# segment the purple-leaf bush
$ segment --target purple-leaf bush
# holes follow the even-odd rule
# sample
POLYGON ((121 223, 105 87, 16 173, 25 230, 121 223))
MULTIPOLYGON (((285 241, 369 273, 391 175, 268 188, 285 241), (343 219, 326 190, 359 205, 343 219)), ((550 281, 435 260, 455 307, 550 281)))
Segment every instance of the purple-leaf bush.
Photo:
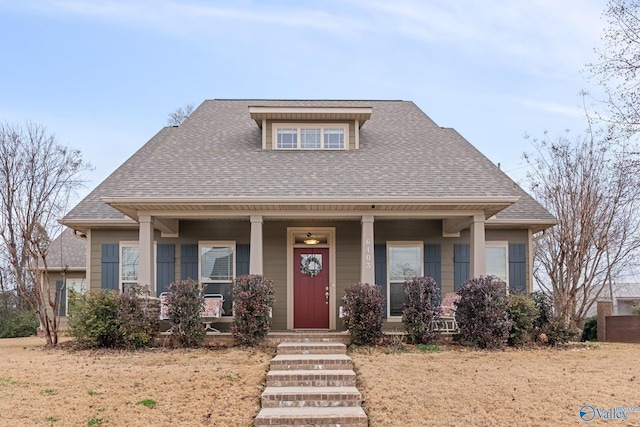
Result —
POLYGON ((167 302, 169 310, 169 319, 171 326, 172 335, 182 347, 197 347, 201 345, 204 340, 206 333, 204 324, 202 320, 201 315, 203 308, 204 299, 202 286, 199 282, 192 280, 182 280, 169 284, 167 291, 167 302))
POLYGON ((272 308, 275 302, 275 297, 272 280, 266 278, 261 275, 245 275, 235 278, 231 287, 231 294, 234 305, 234 316, 231 328, 232 333, 234 337, 241 345, 254 346, 267 335, 270 329, 270 316, 272 308))
POLYGON ((343 321, 351 336, 354 343, 360 345, 375 344, 383 335, 382 331, 383 321, 383 299, 381 287, 377 285, 370 285, 366 283, 356 283, 348 286, 342 299, 343 303, 343 321))
POLYGON ((436 281, 430 277, 418 277, 405 281, 403 287, 405 295, 405 302, 402 313, 402 320, 410 340, 415 344, 431 344, 438 336, 438 330, 437 326, 440 319, 440 309, 439 305, 440 297, 440 293, 436 281))
POLYGON ((459 333, 463 341, 469 342, 483 349, 499 349, 504 347, 507 343, 512 324, 508 311, 509 305, 505 282, 494 276, 482 276, 466 281, 458 292, 460 299, 457 303, 456 317, 459 327, 459 333))

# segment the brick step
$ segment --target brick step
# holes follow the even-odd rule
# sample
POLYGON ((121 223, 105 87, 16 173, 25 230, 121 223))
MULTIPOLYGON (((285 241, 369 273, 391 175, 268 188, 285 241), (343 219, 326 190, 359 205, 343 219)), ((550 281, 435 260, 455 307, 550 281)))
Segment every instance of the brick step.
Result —
POLYGON ((277 347, 277 354, 346 354, 346 347, 343 343, 331 342, 282 342, 277 347))
POLYGON ((267 387, 333 387, 356 386, 356 376, 353 370, 286 370, 284 371, 271 371, 267 373, 266 382, 267 387))
POLYGON ((352 370, 353 366, 351 358, 343 354, 330 354, 326 355, 278 355, 273 358, 270 363, 270 370, 320 370, 324 369, 329 370, 352 370))
POLYGON ((352 406, 360 406, 362 399, 361 393, 354 387, 266 387, 261 397, 262 408, 285 407, 329 407, 352 406))
POLYGON ((304 408, 294 407, 292 408, 263 408, 254 421, 254 426, 312 426, 335 427, 368 427, 368 419, 364 411, 361 407, 309 407, 304 408))

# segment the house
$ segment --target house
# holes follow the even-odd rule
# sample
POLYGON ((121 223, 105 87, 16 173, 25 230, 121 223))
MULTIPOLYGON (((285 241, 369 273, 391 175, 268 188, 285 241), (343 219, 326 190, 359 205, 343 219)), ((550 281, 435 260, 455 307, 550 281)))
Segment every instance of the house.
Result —
MULTIPOLYGON (((85 237, 69 228, 65 228, 49 245, 46 255, 46 268, 51 286, 52 298, 58 298, 59 302, 57 307, 58 313, 64 319, 68 311, 68 290, 72 289, 77 292, 81 293, 86 290, 86 260, 87 258, 85 237)), ((42 262, 40 268, 41 274, 45 274, 42 262)), ((63 320, 63 327, 67 324, 63 320)))
POLYGON ((62 223, 86 237, 87 251, 86 275, 88 288, 123 289, 133 283, 149 285, 156 296, 167 289, 168 284, 178 279, 196 278, 206 286, 206 292, 225 295, 224 314, 217 327, 232 320, 229 286, 236 275, 261 273, 274 281, 277 302, 273 310, 272 330, 313 329, 343 329, 339 316, 344 287, 357 281, 382 285, 388 329, 401 326, 402 284, 407 277, 427 275, 435 278, 443 293, 455 291, 470 277, 492 273, 504 279, 513 291, 532 290, 532 239, 535 234, 555 224, 556 219, 453 129, 439 127, 411 101, 266 100, 206 100, 180 126, 163 128, 63 218, 62 223))

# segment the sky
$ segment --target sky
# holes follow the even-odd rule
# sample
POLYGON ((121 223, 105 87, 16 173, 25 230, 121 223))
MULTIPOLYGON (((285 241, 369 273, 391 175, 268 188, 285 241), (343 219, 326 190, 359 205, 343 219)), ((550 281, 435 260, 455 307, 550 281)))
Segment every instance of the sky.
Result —
POLYGON ((593 49, 598 45, 605 22, 602 16, 606 0, 499 0, 484 2, 473 0, 269 0, 208 1, 204 0, 0 0, 0 121, 15 124, 31 122, 43 125, 63 144, 79 149, 94 169, 86 174, 87 186, 77 197, 86 195, 165 125, 170 112, 191 103, 198 105, 206 99, 399 99, 412 101, 441 126, 454 128, 518 182, 522 182, 528 168, 521 154, 535 150, 525 135, 541 137, 546 130, 551 136, 568 130, 577 137, 586 127, 581 91, 597 92, 584 67, 597 59, 593 49))

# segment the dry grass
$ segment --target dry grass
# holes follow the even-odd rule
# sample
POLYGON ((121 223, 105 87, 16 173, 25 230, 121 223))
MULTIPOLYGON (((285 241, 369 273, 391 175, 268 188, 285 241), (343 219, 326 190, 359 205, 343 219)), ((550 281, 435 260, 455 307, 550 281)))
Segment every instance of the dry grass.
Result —
MULTIPOLYGON (((92 351, 72 351, 68 349, 45 349, 40 338, 0 339, 0 426, 77 426, 98 425, 121 426, 250 426, 259 409, 259 399, 273 350, 219 349, 177 350, 151 350, 136 352, 92 351)), ((640 346, 629 344, 602 344, 595 346, 575 346, 569 349, 543 349, 496 352, 481 352, 455 347, 444 348, 439 352, 421 352, 411 346, 409 352, 391 352, 387 349, 366 348, 351 350, 371 427, 433 425, 442 426, 583 425, 578 413, 583 404, 591 404, 601 408, 624 406, 640 406, 640 346)), ((640 413, 630 413, 623 426, 640 426, 640 413)), ((588 423, 598 425, 619 424, 619 420, 588 423)))
MULTIPOLYGON (((640 407, 640 344, 609 344, 590 345, 575 344, 567 349, 538 348, 527 350, 509 350, 498 352, 485 352, 456 347, 450 347, 438 352, 421 352, 414 348, 409 352, 390 353, 384 349, 357 349, 350 352, 358 373, 359 387, 365 398, 364 406, 372 427, 428 425, 451 426, 572 426, 587 424, 578 417, 582 405, 592 405, 602 408, 626 406, 640 407)), ((623 426, 640 426, 640 412, 629 414, 623 426)), ((617 426, 621 420, 594 421, 588 424, 612 423, 617 426)))

